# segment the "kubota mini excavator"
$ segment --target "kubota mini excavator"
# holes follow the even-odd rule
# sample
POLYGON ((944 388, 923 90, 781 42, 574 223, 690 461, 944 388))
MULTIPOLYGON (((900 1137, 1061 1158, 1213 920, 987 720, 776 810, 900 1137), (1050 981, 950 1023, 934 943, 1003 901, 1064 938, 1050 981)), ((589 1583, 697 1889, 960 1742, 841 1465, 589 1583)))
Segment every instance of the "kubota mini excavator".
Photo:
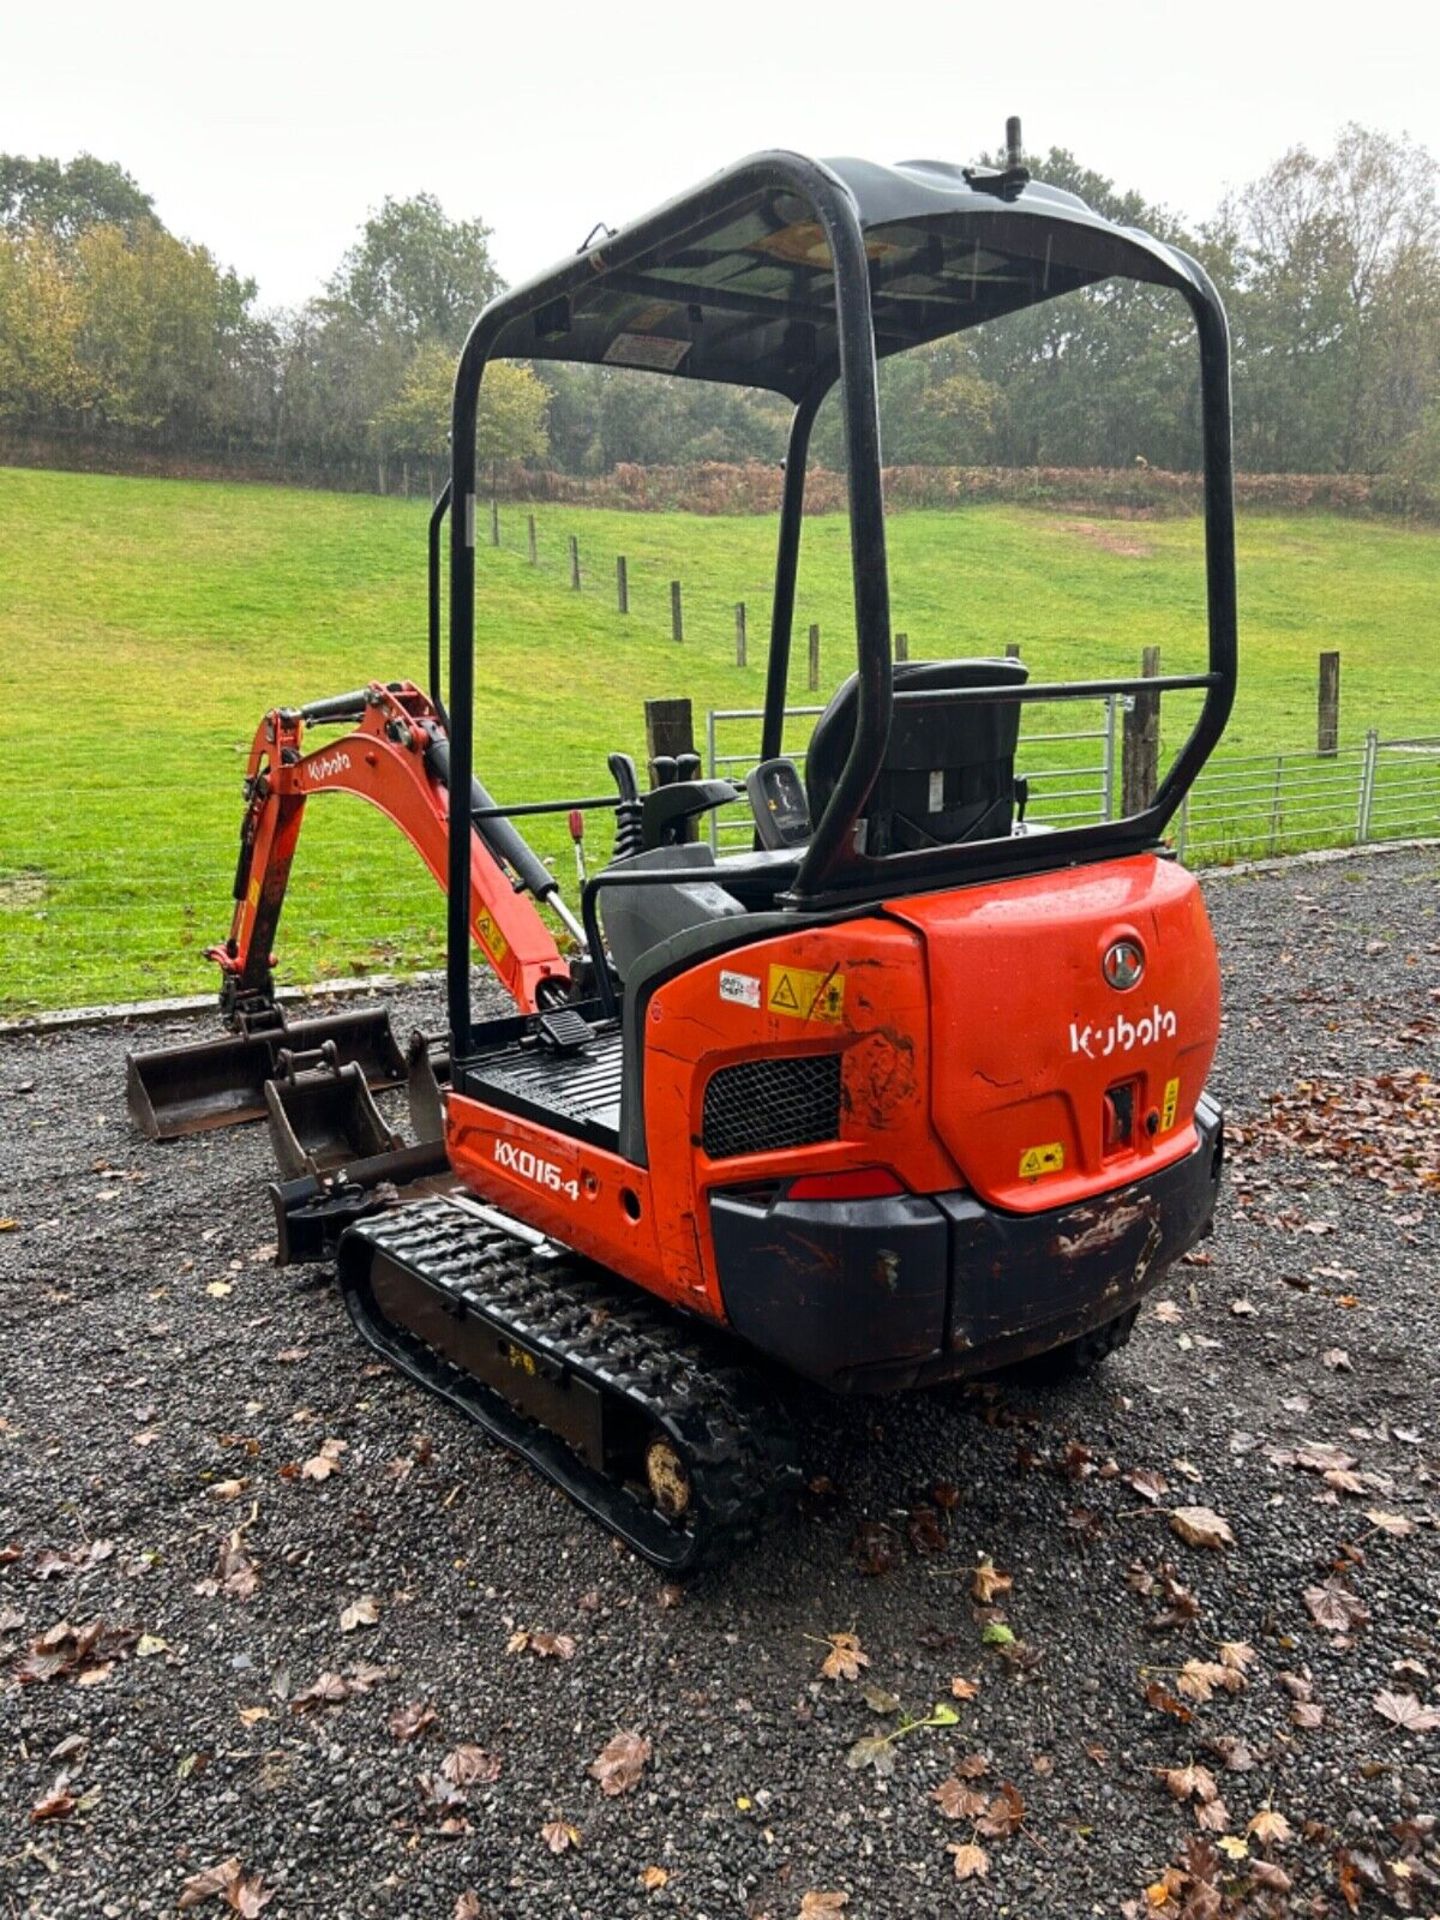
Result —
POLYGON ((337 1251, 339 1286, 359 1330, 380 1352, 529 1460, 644 1556, 672 1570, 711 1560, 751 1536, 795 1479, 775 1363, 846 1393, 923 1388, 1043 1353, 1082 1369, 1124 1342, 1145 1292, 1210 1228, 1222 1163, 1221 1112, 1204 1090, 1219 1026, 1219 967, 1199 888, 1161 836, 1227 722, 1237 673, 1227 328, 1217 292, 1194 259, 1028 177, 1012 121, 1007 162, 994 168, 811 160, 780 151, 749 158, 491 304, 475 323, 456 371, 450 484, 431 527, 432 694, 401 682, 266 717, 251 760, 235 922, 221 960, 232 1019, 256 1016, 261 1090, 285 1126, 309 1076, 398 1078, 394 1046, 342 1064, 314 1030, 276 1037, 268 949, 306 798, 339 784, 383 805, 421 848, 448 893, 448 1091, 438 1093, 423 1045, 415 1065, 433 1142, 397 1171, 433 1190, 395 1206, 396 1141, 379 1120, 346 1164, 293 1152, 281 1214, 337 1251), (736 792, 727 781, 674 777, 642 794, 629 760, 611 755, 618 795, 504 808, 476 783, 476 403, 487 364, 498 356, 564 359, 775 390, 795 406, 783 490, 761 760, 748 777, 754 847, 716 859, 693 824, 736 792), (1011 659, 892 662, 877 402, 877 359, 1114 278, 1178 292, 1197 331, 1205 478, 1208 665, 1193 674, 1037 684, 1011 659), (1123 818, 1048 830, 1025 821, 1013 765, 1022 712, 1030 704, 1183 689, 1202 695, 1197 719, 1150 803, 1123 818), (807 448, 820 399, 837 386, 845 431, 857 665, 815 725, 802 776, 783 739, 807 448), (514 821, 579 805, 615 810, 615 857, 585 882, 567 959, 535 907, 559 896, 514 821), (514 1015, 477 1020, 472 1009, 472 941, 512 992, 514 1015), (438 701, 441 539, 449 500, 449 714, 438 701), (352 731, 307 753, 303 729, 334 721, 352 731))

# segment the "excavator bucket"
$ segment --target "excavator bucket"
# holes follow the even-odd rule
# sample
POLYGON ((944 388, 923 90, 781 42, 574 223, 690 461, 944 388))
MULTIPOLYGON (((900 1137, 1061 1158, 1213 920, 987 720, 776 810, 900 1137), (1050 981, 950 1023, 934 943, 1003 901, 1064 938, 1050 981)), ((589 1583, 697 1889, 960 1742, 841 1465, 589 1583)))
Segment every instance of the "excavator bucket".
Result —
POLYGON ((193 1044, 127 1054, 127 1103, 133 1119, 148 1138, 163 1141, 266 1117, 266 1086, 277 1075, 281 1053, 312 1053, 332 1044, 340 1064, 353 1064, 370 1088, 398 1086, 408 1073, 384 1007, 322 1016, 193 1044))
POLYGON ((445 1151, 441 1084, 449 1079, 449 1060, 442 1041, 415 1031, 407 1052, 407 1076, 412 1122, 419 1140, 408 1145, 386 1125, 357 1066, 340 1064, 330 1047, 307 1057, 284 1055, 278 1072, 264 1087, 277 1165, 282 1177, 269 1187, 277 1226, 277 1260, 281 1265, 331 1258, 343 1231, 355 1221, 403 1201, 450 1190, 455 1183, 445 1151))
POLYGON ((280 1053, 277 1073, 263 1084, 276 1163, 285 1179, 324 1174, 346 1167, 350 1162, 396 1152, 404 1143, 383 1121, 359 1065, 352 1061, 341 1064, 335 1042, 327 1041, 318 1051, 280 1053))

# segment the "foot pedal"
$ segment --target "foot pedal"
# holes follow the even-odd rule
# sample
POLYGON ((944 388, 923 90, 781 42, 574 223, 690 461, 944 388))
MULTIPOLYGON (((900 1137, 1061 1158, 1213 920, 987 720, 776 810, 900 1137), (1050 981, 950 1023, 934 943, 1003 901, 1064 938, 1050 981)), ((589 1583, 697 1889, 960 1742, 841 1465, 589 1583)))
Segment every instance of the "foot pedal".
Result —
POLYGON ((537 1037, 540 1045, 558 1054, 572 1054, 582 1052, 594 1039, 594 1030, 587 1019, 572 1007, 559 1007, 541 1013, 537 1020, 537 1037))

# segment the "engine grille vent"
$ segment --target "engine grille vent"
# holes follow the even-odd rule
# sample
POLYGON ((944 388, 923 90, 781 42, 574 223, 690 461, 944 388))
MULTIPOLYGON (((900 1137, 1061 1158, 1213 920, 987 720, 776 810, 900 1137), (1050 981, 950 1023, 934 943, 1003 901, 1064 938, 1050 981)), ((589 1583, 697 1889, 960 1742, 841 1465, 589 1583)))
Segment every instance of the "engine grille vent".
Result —
POLYGON ((743 1154, 796 1148, 836 1138, 839 1131, 841 1071, 841 1055, 836 1054, 791 1056, 743 1062, 717 1070, 708 1081, 704 1097, 702 1143, 707 1156, 715 1161, 743 1154))

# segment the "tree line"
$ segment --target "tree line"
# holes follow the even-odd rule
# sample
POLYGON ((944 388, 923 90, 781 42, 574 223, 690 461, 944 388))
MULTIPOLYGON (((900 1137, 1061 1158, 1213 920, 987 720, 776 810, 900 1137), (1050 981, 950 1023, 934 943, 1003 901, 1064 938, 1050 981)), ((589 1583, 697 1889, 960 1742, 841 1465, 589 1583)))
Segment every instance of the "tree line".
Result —
MULTIPOLYGON (((277 474, 389 487, 430 486, 443 465, 455 355, 474 316, 503 286, 484 221, 450 219, 432 195, 388 201, 369 218, 319 294, 295 308, 263 309, 254 283, 163 225, 148 194, 120 167, 85 155, 69 163, 0 154, 0 429, 41 440, 73 437, 114 452, 263 463, 277 474)), ((1391 475, 1399 496, 1440 484, 1440 171, 1415 142, 1352 125, 1321 156, 1296 146, 1194 229, 1055 148, 1032 164, 1036 177, 1076 192, 1099 212, 1179 245, 1202 261, 1225 297, 1235 338, 1237 464, 1252 472, 1391 475)), ((886 362, 881 377, 885 456, 892 465, 1194 468, 1198 461, 1198 396, 1190 319, 1177 294, 1111 282, 886 362)), ((480 458, 600 475, 618 466, 779 460, 789 408, 774 396, 602 368, 509 363, 486 373, 480 425, 480 458)), ((814 457, 843 468, 838 413, 827 407, 816 425, 814 457)))

